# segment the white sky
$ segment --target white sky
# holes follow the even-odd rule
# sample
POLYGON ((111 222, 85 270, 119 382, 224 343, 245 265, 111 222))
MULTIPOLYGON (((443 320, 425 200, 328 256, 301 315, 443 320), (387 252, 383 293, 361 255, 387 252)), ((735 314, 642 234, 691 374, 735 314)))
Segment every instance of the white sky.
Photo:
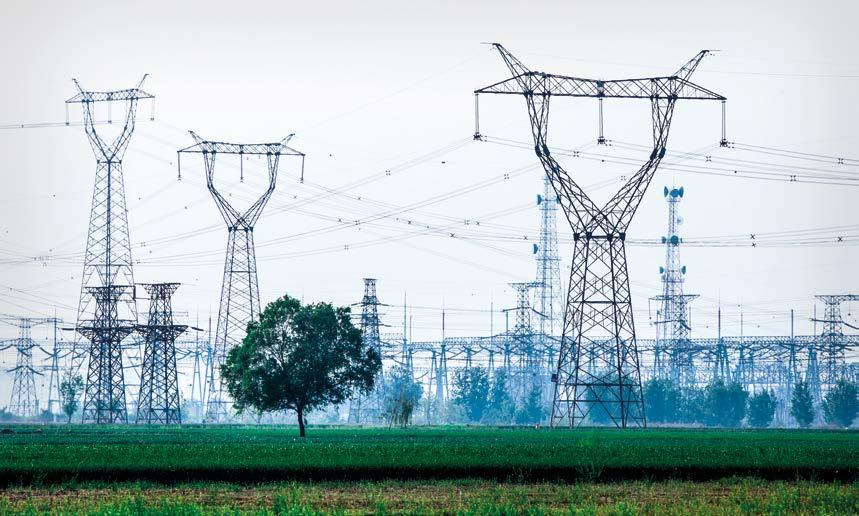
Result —
MULTIPOLYGON (((210 139, 243 142, 275 141, 294 131, 293 146, 307 153, 306 184, 298 184, 298 160, 283 160, 278 187, 255 231, 262 304, 284 293, 343 304, 360 301, 363 276, 377 277, 381 301, 400 305, 407 290, 415 339, 430 340, 441 337, 441 306, 447 307, 446 335, 488 335, 490 302, 498 310, 516 304, 508 282, 533 280, 535 269, 530 242, 515 237, 537 237, 541 172, 532 151, 469 141, 473 131, 473 90, 509 77, 501 59, 480 42, 500 41, 532 69, 585 77, 620 78, 669 74, 704 47, 722 50, 702 64, 692 81, 728 97, 728 140, 796 151, 859 158, 859 41, 856 2, 731 1, 695 4, 688 2, 401 2, 175 2, 123 3, 81 2, 58 4, 6 1, 0 27, 5 36, 0 55, 5 80, 0 83, 0 125, 64 120, 64 100, 74 95, 73 76, 91 91, 130 88, 147 72, 146 90, 156 95, 156 122, 148 121, 149 105, 144 102, 124 165, 136 281, 182 281, 173 307, 203 321, 217 310, 227 232, 205 187, 201 160, 183 159, 183 181, 176 181, 175 150, 191 144, 188 128, 210 139), (338 224, 329 219, 362 220, 396 206, 409 207, 429 199, 435 202, 366 224, 338 224), (342 195, 320 197, 324 191, 377 175, 381 176, 342 195), (504 211, 493 230, 462 224, 504 211), (415 235, 405 220, 419 221, 439 229, 415 235), (402 166, 435 150, 456 146, 413 166, 402 166), (502 180, 503 174, 530 166, 530 170, 502 180)), ((0 131, 3 182, 0 197, 0 313, 12 315, 58 315, 72 322, 77 303, 95 163, 81 126, 0 131)), ((859 291, 856 238, 853 245, 796 247, 685 247, 680 258, 689 269, 685 291, 703 296, 693 303, 693 336, 714 335, 715 307, 721 298, 724 334, 739 334, 739 305, 745 313, 745 333, 780 334, 789 332, 789 309, 797 310, 796 333, 809 333, 814 294, 859 291)), ((629 231, 631 239, 656 239, 663 235, 667 210, 662 197, 662 185, 684 185, 687 194, 680 206, 686 239, 838 227, 823 234, 858 235, 857 187, 764 181, 659 170, 629 231)), ((714 145, 721 135, 718 103, 679 103, 668 149, 688 152, 714 145)), ((629 246, 628 256, 639 336, 651 337, 646 298, 658 294, 662 247, 629 246)), ((550 141, 563 148, 593 143, 597 134, 596 102, 555 100, 550 141)), ((480 127, 485 134, 529 142, 528 119, 521 98, 483 97, 480 127)), ((606 102, 606 137, 648 146, 650 125, 647 102, 606 102)), ((731 149, 713 149, 712 156, 814 168, 807 172, 859 177, 859 167, 797 160, 731 149)), ((585 187, 637 169, 570 158, 564 164, 585 187)), ((262 181, 261 167, 246 163, 246 182, 239 186, 237 169, 221 161, 217 173, 238 201, 262 181)), ((562 264, 570 263, 569 227, 559 218, 562 264)), ((645 159, 647 152, 591 147, 590 152, 645 159)), ((401 308, 389 307, 384 322, 401 325, 401 308)), ((593 195, 604 200, 621 184, 619 178, 593 195)), ((855 324, 858 316, 847 306, 844 317, 855 324)), ((496 333, 504 326, 502 313, 493 320, 496 333)), ((15 337, 15 328, 6 325, 0 336, 15 337)), ((3 352, 0 358, 7 365, 14 355, 3 352)))

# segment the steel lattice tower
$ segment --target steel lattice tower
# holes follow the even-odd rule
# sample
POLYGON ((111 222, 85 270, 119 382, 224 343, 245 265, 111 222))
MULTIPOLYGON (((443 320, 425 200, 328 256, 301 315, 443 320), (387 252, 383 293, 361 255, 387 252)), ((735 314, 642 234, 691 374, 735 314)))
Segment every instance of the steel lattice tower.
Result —
MULTIPOLYGON (((279 162, 282 155, 302 156, 302 181, 303 177, 303 154, 287 146, 292 135, 277 143, 244 144, 220 142, 205 140, 191 132, 196 144, 177 151, 180 160, 182 152, 202 154, 206 171, 207 186, 227 226, 228 238, 218 318, 211 366, 209 368, 205 421, 210 422, 224 421, 227 417, 227 406, 220 375, 220 367, 224 362, 228 350, 239 344, 245 335, 247 323, 255 319, 260 312, 259 292, 253 234, 254 227, 275 188, 279 162), (268 187, 244 213, 236 210, 214 185, 214 172, 217 155, 238 155, 241 164, 244 156, 266 156, 268 172, 268 187)), ((181 166, 177 158, 180 175, 181 166)))
MULTIPOLYGON (((134 129, 139 99, 153 99, 154 96, 140 89, 147 76, 143 76, 136 88, 105 92, 85 91, 75 79, 78 94, 66 101, 66 105, 81 103, 87 137, 96 157, 97 163, 77 318, 78 325, 94 319, 97 306, 90 287, 110 287, 114 285, 134 285, 122 163, 123 157, 134 129), (109 109, 115 101, 124 103, 126 118, 119 134, 110 143, 101 137, 95 129, 95 104, 106 101, 109 109)), ((137 313, 133 289, 122 289, 117 308, 119 320, 137 321, 137 313)), ((85 351, 76 338, 71 357, 74 369, 78 369, 86 358, 85 351)))
MULTIPOLYGON (((524 96, 528 110, 536 152, 550 180, 573 231, 574 249, 557 372, 552 378, 556 382, 551 425, 580 426, 593 408, 600 407, 618 427, 646 425, 625 250, 626 232, 645 191, 665 154, 670 125, 676 101, 688 99, 725 101, 724 97, 692 83, 689 78, 708 51, 702 51, 671 76, 620 80, 591 80, 531 71, 497 42, 494 46, 499 52, 513 77, 475 91, 475 96, 484 93, 524 96), (653 149, 647 161, 601 209, 596 205, 551 154, 548 139, 548 116, 551 97, 581 97, 649 100, 651 104, 653 149)), ((479 124, 476 120, 476 138, 480 139, 479 124)))
POLYGON ((677 212, 677 207, 684 194, 683 187, 669 189, 665 187, 663 192, 669 208, 667 234, 661 238, 666 250, 665 266, 659 268, 663 287, 661 295, 653 298, 659 305, 656 322, 655 374, 659 378, 670 379, 680 388, 692 387, 695 383, 694 353, 690 339, 691 330, 689 308, 689 302, 699 296, 684 294, 683 285, 687 267, 680 264, 679 249, 682 239, 679 235, 678 226, 683 222, 677 212))
POLYGON ((859 295, 851 294, 837 294, 835 295, 821 295, 815 296, 824 303, 824 319, 815 321, 823 323, 823 330, 820 336, 822 340, 817 347, 820 372, 820 387, 828 390, 839 380, 846 376, 846 349, 855 337, 849 337, 844 334, 844 326, 853 327, 844 322, 841 312, 841 303, 859 300, 859 295))
MULTIPOLYGON (((540 385, 541 381, 538 369, 540 361, 540 354, 535 345, 534 330, 532 323, 532 314, 533 310, 530 303, 531 290, 543 286, 535 281, 529 283, 510 283, 511 287, 516 291, 517 301, 515 312, 516 317, 513 329, 510 336, 513 340, 514 352, 519 358, 519 377, 518 394, 522 400, 526 399, 535 385, 540 385)), ((543 319, 542 314, 537 314, 539 319, 543 319)))
POLYGON ((178 283, 143 284, 150 297, 148 324, 138 326, 138 331, 143 335, 145 343, 137 408, 136 423, 157 424, 181 424, 180 401, 176 362, 175 339, 187 329, 186 325, 174 325, 171 298, 178 287, 178 283))
MULTIPOLYGON (((364 292, 362 300, 359 305, 362 309, 361 313, 360 326, 364 344, 374 349, 382 357, 382 350, 380 334, 380 322, 378 308, 380 304, 376 291, 376 278, 364 278, 364 292)), ((357 395, 350 402, 348 418, 349 423, 359 423, 366 421, 378 422, 381 416, 382 404, 381 394, 378 383, 373 392, 366 396, 357 395)))
POLYGON ((538 326, 538 333, 544 337, 556 336, 563 318, 562 290, 560 276, 560 260, 558 252, 557 231, 557 214, 558 206, 557 195, 554 191, 549 178, 544 176, 542 195, 538 196, 537 203, 541 214, 540 242, 535 248, 537 265, 535 305, 535 310, 539 313, 538 326))
POLYGON ((88 293, 95 301, 95 309, 93 319, 79 323, 77 331, 91 342, 89 354, 89 362, 83 406, 82 422, 87 423, 110 424, 122 422, 127 423, 125 388, 121 341, 135 330, 134 321, 123 320, 118 317, 119 306, 130 287, 126 286, 111 285, 102 287, 88 287, 88 293))
POLYGON ((16 360, 15 367, 6 370, 14 373, 9 410, 12 414, 22 417, 33 417, 39 415, 39 402, 36 391, 35 375, 39 374, 33 366, 33 349, 37 347, 31 336, 31 330, 34 320, 27 318, 21 318, 16 321, 19 328, 19 337, 13 344, 0 349, 0 351, 14 347, 16 352, 16 360))

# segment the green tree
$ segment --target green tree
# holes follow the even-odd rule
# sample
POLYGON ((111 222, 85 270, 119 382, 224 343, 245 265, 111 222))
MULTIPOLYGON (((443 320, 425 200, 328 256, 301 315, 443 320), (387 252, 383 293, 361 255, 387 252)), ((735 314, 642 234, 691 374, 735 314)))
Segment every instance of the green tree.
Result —
POLYGON ((707 399, 705 389, 696 387, 690 387, 681 391, 680 407, 677 422, 685 424, 696 424, 694 423, 704 424, 706 419, 707 406, 707 399))
POLYGON ((739 383, 726 384, 720 379, 707 386, 705 390, 705 423, 711 426, 738 427, 745 416, 748 394, 739 383))
POLYGON ((826 395, 823 402, 823 410, 825 418, 828 423, 837 425, 843 428, 847 428, 852 424, 856 417, 859 409, 859 399, 857 399, 857 388, 855 384, 840 379, 830 390, 826 395))
POLYGON ((489 423, 496 424, 508 424, 513 420, 515 409, 515 405, 508 391, 507 376, 505 370, 497 370, 493 376, 488 397, 488 408, 484 416, 484 420, 489 423))
POLYGON ((222 367, 222 376, 239 413, 248 408, 260 412, 290 410, 296 413, 301 437, 305 437, 305 416, 308 411, 330 404, 341 403, 357 391, 366 394, 372 390, 375 377, 381 367, 381 357, 377 351, 364 344, 360 330, 351 323, 349 307, 335 307, 328 303, 301 304, 299 300, 286 295, 266 306, 258 321, 249 322, 247 334, 242 343, 230 350, 222 367))
POLYGON ((480 366, 457 370, 454 377, 454 384, 455 392, 453 398, 453 403, 461 407, 469 421, 474 422, 480 422, 488 404, 489 383, 487 371, 480 366))
POLYGON ((78 409, 80 396, 84 389, 84 383, 80 374, 74 374, 70 369, 64 376, 59 386, 60 403, 64 414, 67 416, 67 421, 70 425, 72 416, 78 409))
POLYGON ((543 419, 544 411, 542 404, 542 388, 538 385, 534 385, 521 407, 516 412, 514 421, 518 424, 538 424, 543 419))
POLYGON ((389 428, 395 424, 404 428, 410 424, 414 412, 423 394, 421 385, 414 380, 410 371, 404 367, 397 367, 390 372, 383 385, 383 401, 384 405, 382 417, 388 421, 389 428))
POLYGON ((796 383, 793 393, 791 403, 791 414, 797 422, 801 428, 806 428, 810 426, 814 420, 815 415, 812 394, 807 382, 800 381, 796 383))
POLYGON ((673 423, 679 421, 682 398, 681 391, 675 387, 672 381, 667 379, 650 379, 644 384, 643 389, 644 400, 646 415, 648 422, 663 423, 673 423))
POLYGON ((747 420, 749 425, 756 428, 765 428, 769 426, 773 420, 777 404, 777 400, 771 392, 765 390, 750 397, 748 401, 748 411, 747 420))

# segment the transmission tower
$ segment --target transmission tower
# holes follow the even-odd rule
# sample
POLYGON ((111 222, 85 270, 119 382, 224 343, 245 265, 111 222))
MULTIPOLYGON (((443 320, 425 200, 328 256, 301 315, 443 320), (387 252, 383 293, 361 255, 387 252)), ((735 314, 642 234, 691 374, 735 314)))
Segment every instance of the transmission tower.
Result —
POLYGON ((655 374, 659 378, 672 380, 677 387, 684 388, 695 386, 694 354, 690 339, 691 327, 690 323, 689 304, 697 295, 684 294, 683 289, 686 267, 680 264, 679 255, 679 248, 682 241, 678 233, 678 226, 682 224, 682 219, 677 212, 677 207, 684 194, 683 187, 669 189, 665 187, 663 192, 669 207, 668 230, 662 241, 666 249, 665 265, 659 268, 662 284, 662 295, 651 298, 659 304, 656 321, 655 374))
POLYGON ((537 264, 535 308, 540 315, 538 321, 538 332, 545 340, 558 334, 559 327, 563 319, 563 310, 560 274, 560 259, 558 253, 557 230, 557 218, 558 200, 548 177, 543 176, 543 195, 538 195, 537 202, 541 214, 540 241, 534 248, 537 264))
POLYGON ((37 346, 31 335, 31 328, 35 321, 29 318, 19 318, 14 321, 19 329, 19 337, 14 343, 1 348, 0 351, 14 347, 16 352, 15 368, 6 369, 14 374, 9 409, 10 413, 20 417, 33 417, 39 414, 39 402, 36 390, 35 375, 40 373, 36 371, 33 365, 33 351, 37 346))
MULTIPOLYGON (((373 349, 381 356, 382 352, 380 333, 380 323, 378 307, 382 306, 379 302, 376 291, 376 278, 364 278, 364 294, 360 304, 361 310, 360 326, 364 344, 373 349)), ((348 422, 359 424, 365 421, 377 422, 381 419, 382 405, 382 393, 377 382, 373 392, 367 396, 357 395, 350 400, 348 422)))
MULTIPOLYGON (((517 297, 515 312, 515 321, 513 329, 510 335, 514 348, 513 352, 518 355, 519 360, 518 383, 517 387, 519 398, 525 401, 533 388, 542 384, 539 372, 540 354, 535 345, 535 333, 532 324, 532 314, 533 310, 530 303, 531 290, 542 288, 542 284, 535 282, 527 283, 510 283, 511 287, 516 291, 517 297)), ((544 319, 543 314, 537 312, 538 320, 544 319)))
POLYGON ((219 311, 213 353, 213 361, 208 370, 208 387, 205 416, 205 421, 212 422, 224 421, 227 417, 227 405, 220 376, 220 367, 224 362, 227 351, 240 343, 245 334, 247 323, 257 318, 260 311, 260 304, 253 234, 254 227, 275 188, 279 162, 282 155, 302 156, 302 181, 303 179, 303 154, 287 146, 292 135, 277 143, 243 144, 219 142, 206 140, 191 132, 196 144, 178 151, 177 163, 181 178, 181 153, 194 153, 202 155, 206 171, 207 186, 227 226, 228 238, 219 311), (266 156, 268 171, 268 187, 256 201, 242 213, 236 210, 214 185, 215 160, 218 155, 238 155, 243 178, 243 157, 248 156, 266 156))
POLYGON ((855 330, 859 329, 847 323, 843 319, 841 311, 841 304, 845 302, 859 301, 859 295, 851 294, 837 294, 835 295, 821 295, 815 296, 824 303, 824 318, 814 320, 823 324, 823 330, 820 336, 822 340, 817 347, 820 372, 820 386, 827 390, 846 375, 846 350, 855 338, 844 334, 844 325, 855 330))
POLYGON ((119 306, 130 287, 126 286, 112 285, 100 287, 88 287, 88 293, 95 301, 95 311, 91 320, 79 322, 77 331, 90 341, 89 362, 84 398, 82 423, 110 424, 122 422, 127 423, 125 388, 121 341, 135 330, 135 321, 123 320, 119 318, 119 306))
POLYGON ((138 331, 143 334, 145 345, 140 381, 140 389, 138 398, 136 422, 150 424, 181 424, 180 401, 176 362, 175 339, 187 329, 186 325, 173 325, 173 313, 171 303, 171 297, 178 287, 178 283, 143 284, 150 297, 149 316, 147 325, 138 326, 138 331))
MULTIPOLYGON (((556 383, 552 415, 552 425, 580 426, 587 418, 591 410, 599 406, 618 427, 646 425, 641 389, 641 382, 625 253, 626 232, 645 191, 666 151, 667 138, 675 104, 680 99, 713 100, 725 101, 724 97, 690 82, 689 78, 708 51, 701 51, 672 76, 621 80, 591 80, 531 71, 497 42, 494 46, 499 52, 513 77, 475 91, 476 112, 478 94, 523 95, 528 109, 536 152, 550 180, 573 231, 574 251, 557 371, 553 378, 556 383), (653 149, 648 160, 602 208, 598 207, 552 156, 547 138, 549 105, 551 97, 582 97, 650 100, 652 110, 653 149)), ((475 124, 476 139, 481 139, 478 119, 475 124)))
MULTIPOLYGON (((75 79, 78 94, 66 101, 66 105, 80 103, 83 111, 83 119, 87 136, 96 158, 97 163, 77 318, 78 326, 96 318, 97 302, 94 297, 92 287, 111 287, 115 285, 134 285, 122 161, 135 125, 137 107, 140 99, 154 99, 154 96, 141 89, 145 75, 136 88, 105 92, 85 91, 75 79), (118 135, 112 140, 105 140, 96 130, 95 108, 97 103, 107 103, 110 120, 111 106, 116 102, 123 103, 125 114, 124 123, 118 135)), ((124 289, 117 300, 118 320, 137 321, 137 311, 132 289, 124 289)), ((84 348, 76 337, 71 356, 73 368, 78 369, 86 358, 84 348)))

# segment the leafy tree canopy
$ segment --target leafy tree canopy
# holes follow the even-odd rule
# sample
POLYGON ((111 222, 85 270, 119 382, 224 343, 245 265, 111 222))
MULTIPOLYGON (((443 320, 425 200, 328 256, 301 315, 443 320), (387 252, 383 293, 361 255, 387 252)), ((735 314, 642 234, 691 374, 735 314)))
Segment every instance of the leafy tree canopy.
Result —
POLYGON ((321 406, 340 403, 349 398, 355 391, 367 393, 372 390, 375 377, 381 367, 381 358, 376 350, 364 344, 360 330, 351 323, 349 307, 335 307, 328 303, 301 304, 299 300, 286 295, 266 306, 258 321, 249 323, 247 334, 242 343, 229 351, 222 369, 222 376, 239 412, 247 408, 260 412, 291 410, 297 413, 301 437, 305 435, 305 413, 321 406))

